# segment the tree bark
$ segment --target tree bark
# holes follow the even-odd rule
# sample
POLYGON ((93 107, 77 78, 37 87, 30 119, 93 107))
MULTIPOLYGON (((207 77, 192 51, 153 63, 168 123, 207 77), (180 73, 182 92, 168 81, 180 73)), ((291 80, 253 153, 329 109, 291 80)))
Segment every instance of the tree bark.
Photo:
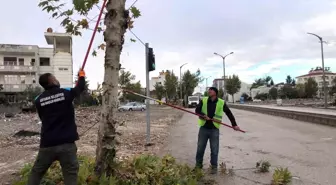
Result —
POLYGON ((116 129, 117 127, 116 112, 118 104, 118 80, 120 55, 124 41, 124 37, 127 27, 127 20, 128 14, 125 10, 125 0, 108 0, 106 7, 107 11, 104 22, 106 27, 104 34, 104 41, 106 42, 105 61, 105 69, 103 86, 102 109, 102 118, 99 124, 98 137, 96 153, 96 174, 99 175, 105 174, 109 175, 113 173, 113 171, 116 153, 116 129))

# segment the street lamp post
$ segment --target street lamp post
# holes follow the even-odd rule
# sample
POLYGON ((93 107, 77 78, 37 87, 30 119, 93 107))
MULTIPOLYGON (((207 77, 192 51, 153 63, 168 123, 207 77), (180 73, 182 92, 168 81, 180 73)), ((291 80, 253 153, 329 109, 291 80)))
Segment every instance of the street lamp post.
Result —
POLYGON ((230 53, 224 56, 221 55, 215 52, 214 54, 221 57, 223 60, 223 76, 224 74, 223 79, 223 99, 226 100, 226 96, 225 83, 225 58, 229 55, 233 54, 235 52, 230 52, 230 53))
POLYGON ((186 63, 180 66, 180 98, 183 99, 182 94, 182 77, 181 70, 184 65, 189 64, 187 63, 186 63))
POLYGON ((322 65, 323 79, 323 83, 324 99, 324 108, 327 108, 328 107, 327 96, 327 89, 325 77, 325 70, 324 63, 324 59, 323 44, 326 41, 323 41, 323 38, 318 35, 317 35, 313 33, 306 33, 312 35, 316 37, 320 40, 321 46, 321 51, 322 65))

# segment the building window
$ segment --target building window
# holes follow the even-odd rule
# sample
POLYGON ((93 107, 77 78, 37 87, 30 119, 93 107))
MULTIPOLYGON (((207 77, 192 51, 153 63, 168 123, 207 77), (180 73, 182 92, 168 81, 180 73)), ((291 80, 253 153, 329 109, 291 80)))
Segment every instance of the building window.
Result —
POLYGON ((24 59, 23 58, 19 58, 19 64, 20 66, 24 66, 24 59))
POLYGON ((31 61, 31 66, 35 66, 35 58, 32 58, 31 61))
POLYGON ((15 57, 5 57, 3 58, 4 62, 5 67, 6 66, 10 66, 17 65, 17 58, 15 57))
POLYGON ((40 66, 50 66, 50 58, 42 57, 40 59, 40 66))
POLYGON ((68 71, 68 68, 59 68, 59 71, 68 71))

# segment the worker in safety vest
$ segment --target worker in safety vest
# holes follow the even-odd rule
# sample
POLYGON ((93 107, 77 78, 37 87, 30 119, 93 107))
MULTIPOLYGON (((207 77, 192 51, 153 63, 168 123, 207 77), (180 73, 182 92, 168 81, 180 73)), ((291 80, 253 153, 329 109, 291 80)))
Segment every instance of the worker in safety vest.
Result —
POLYGON ((35 99, 35 103, 38 114, 42 122, 40 145, 40 148, 35 162, 28 180, 28 185, 39 185, 42 178, 52 163, 56 160, 60 162, 62 169, 65 185, 77 185, 77 178, 79 165, 77 158, 77 149, 75 141, 79 139, 75 122, 75 113, 73 103, 74 98, 79 96, 85 89, 85 73, 81 70, 78 75, 78 82, 75 88, 60 88, 60 83, 55 77, 55 76, 49 73, 42 74, 39 79, 39 84, 46 90, 35 99))
POLYGON ((211 173, 217 173, 218 162, 219 144, 219 132, 220 124, 209 120, 212 119, 222 121, 222 117, 224 112, 230 120, 234 130, 240 130, 231 111, 230 110, 224 100, 217 97, 218 93, 218 89, 214 87, 210 87, 208 91, 208 97, 204 97, 199 103, 195 111, 196 113, 204 116, 206 118, 200 117, 198 123, 200 127, 198 135, 197 151, 196 156, 196 168, 203 168, 203 159, 208 140, 210 140, 211 158, 210 162, 211 164, 211 173))

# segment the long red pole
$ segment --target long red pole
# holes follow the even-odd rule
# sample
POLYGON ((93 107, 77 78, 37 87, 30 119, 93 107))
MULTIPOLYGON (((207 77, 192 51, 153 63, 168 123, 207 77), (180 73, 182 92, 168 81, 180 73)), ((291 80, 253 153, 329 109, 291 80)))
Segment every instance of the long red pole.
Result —
POLYGON ((101 8, 98 19, 97 21, 94 29, 93 32, 88 48, 83 62, 82 67, 81 69, 84 70, 89 54, 94 40, 99 24, 103 13, 103 11, 106 5, 107 1, 108 0, 104 0, 103 5, 101 8))
MULTIPOLYGON (((144 98, 152 100, 165 105, 169 106, 173 108, 178 109, 185 112, 201 117, 205 118, 204 116, 193 112, 177 106, 167 103, 161 101, 144 95, 134 92, 129 90, 123 89, 123 91, 139 96, 144 98)), ((229 125, 224 123, 217 120, 212 119, 210 120, 220 124, 230 128, 234 128, 233 127, 229 125)), ((238 131, 245 133, 245 131, 241 130, 238 131)))

